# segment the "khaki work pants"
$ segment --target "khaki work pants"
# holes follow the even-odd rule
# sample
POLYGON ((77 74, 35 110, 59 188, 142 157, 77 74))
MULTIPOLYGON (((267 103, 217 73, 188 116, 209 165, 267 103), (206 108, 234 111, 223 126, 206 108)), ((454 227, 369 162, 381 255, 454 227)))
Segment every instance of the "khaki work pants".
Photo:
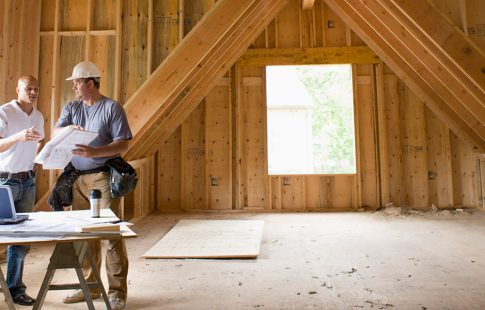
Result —
MULTIPOLYGON (((72 188, 73 196, 72 210, 85 210, 90 208, 89 194, 92 189, 99 189, 101 192, 101 208, 110 208, 120 218, 120 199, 115 199, 111 197, 109 186, 109 173, 105 172, 89 174, 79 176, 72 188)), ((108 245, 106 256, 106 268, 109 287, 108 294, 111 297, 116 297, 126 301, 127 293, 127 278, 129 262, 125 243, 123 239, 113 239, 111 240, 104 240, 108 245)), ((96 264, 99 273, 102 259, 101 254, 101 240, 89 241, 90 250, 96 264)), ((86 281, 91 282, 96 281, 90 265, 86 258, 83 263, 83 271, 86 281)))

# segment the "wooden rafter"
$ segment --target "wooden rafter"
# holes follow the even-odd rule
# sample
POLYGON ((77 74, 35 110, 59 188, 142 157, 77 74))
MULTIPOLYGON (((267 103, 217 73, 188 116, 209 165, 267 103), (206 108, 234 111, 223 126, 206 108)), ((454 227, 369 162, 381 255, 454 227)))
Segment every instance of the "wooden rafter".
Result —
POLYGON ((397 9, 417 26, 422 33, 425 33, 435 45, 436 48, 441 49, 444 54, 449 57, 449 61, 461 69, 480 90, 482 97, 485 92, 485 53, 478 47, 462 32, 457 30, 457 28, 448 22, 438 10, 427 1, 397 0, 384 0, 383 4, 395 13, 397 9))
POLYGON ((276 0, 272 1, 258 0, 221 0, 211 10, 183 40, 172 53, 153 73, 129 100, 124 106, 134 135, 125 157, 129 160, 140 158, 156 150, 175 130, 207 94, 229 68, 236 62, 238 58, 286 4, 289 0, 276 0))
MULTIPOLYGON (((404 13, 404 8, 396 8, 397 2, 404 3, 408 1, 378 0, 367 1, 353 0, 324 0, 376 53, 382 59, 389 65, 428 106, 437 115, 453 130, 455 134, 481 152, 485 152, 485 110, 480 88, 480 82, 464 69, 463 63, 459 64, 442 48, 433 39, 423 28, 416 26, 424 22, 410 19, 409 15, 404 13)), ((474 57, 480 57, 478 52, 473 51, 474 57)))

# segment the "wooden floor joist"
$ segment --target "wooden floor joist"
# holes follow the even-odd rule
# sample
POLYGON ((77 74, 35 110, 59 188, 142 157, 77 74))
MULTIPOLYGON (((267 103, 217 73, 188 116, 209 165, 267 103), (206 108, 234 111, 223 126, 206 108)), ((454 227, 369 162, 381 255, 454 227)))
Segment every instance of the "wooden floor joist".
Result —
POLYGON ((261 0, 221 0, 214 7, 197 25, 137 91, 124 106, 128 116, 134 137, 125 156, 129 160, 140 158, 154 151, 159 143, 163 143, 184 120, 231 66, 236 62, 239 57, 283 7, 287 4, 288 0, 265 1, 261 0))
MULTIPOLYGON (((449 56, 430 49, 429 44, 423 37, 429 38, 424 32, 424 36, 411 33, 402 22, 376 1, 363 2, 358 0, 324 0, 328 5, 369 45, 384 62, 389 65, 428 106, 443 121, 461 138, 480 152, 485 152, 485 134, 484 119, 480 117, 485 111, 482 103, 468 93, 463 85, 470 85, 469 81, 463 79, 462 72, 453 66, 446 67, 438 60, 449 56), (456 93, 450 90, 450 87, 456 87, 456 93)), ((389 0, 379 0, 385 2, 389 0)))

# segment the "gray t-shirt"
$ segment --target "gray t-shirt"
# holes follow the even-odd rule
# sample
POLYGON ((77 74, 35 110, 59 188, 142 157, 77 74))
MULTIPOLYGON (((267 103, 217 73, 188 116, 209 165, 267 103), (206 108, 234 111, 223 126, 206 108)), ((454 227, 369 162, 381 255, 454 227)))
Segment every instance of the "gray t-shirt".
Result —
MULTIPOLYGON (((104 96, 92 106, 85 105, 82 100, 75 100, 70 102, 65 105, 57 122, 55 127, 64 127, 70 125, 79 125, 87 131, 98 133, 98 136, 88 145, 93 146, 104 146, 114 141, 123 140, 130 140, 132 136, 124 109, 120 104, 113 100, 104 96)), ((87 170, 96 168, 103 165, 107 159, 112 158, 117 156, 97 158, 87 158, 74 156, 71 162, 78 170, 87 170)))

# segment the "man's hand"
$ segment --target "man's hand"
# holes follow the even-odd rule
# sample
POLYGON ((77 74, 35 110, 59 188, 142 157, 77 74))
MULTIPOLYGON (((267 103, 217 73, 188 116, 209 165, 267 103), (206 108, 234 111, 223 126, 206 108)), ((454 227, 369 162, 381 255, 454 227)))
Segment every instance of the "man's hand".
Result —
POLYGON ((71 128, 84 131, 84 128, 78 125, 70 125, 66 127, 71 127, 71 128))
POLYGON ((35 129, 34 131, 34 126, 32 127, 27 129, 21 130, 23 131, 18 132, 12 136, 15 142, 23 142, 40 141, 42 138, 40 134, 35 129))
POLYGON ((78 144, 75 145, 75 149, 72 150, 73 155, 81 157, 90 158, 94 158, 115 156, 120 154, 126 150, 128 146, 129 140, 118 140, 112 142, 109 144, 102 146, 90 146, 78 144))
POLYGON ((96 148, 90 146, 78 144, 75 145, 76 148, 72 150, 72 153, 77 156, 82 157, 88 158, 95 157, 96 152, 96 148))

